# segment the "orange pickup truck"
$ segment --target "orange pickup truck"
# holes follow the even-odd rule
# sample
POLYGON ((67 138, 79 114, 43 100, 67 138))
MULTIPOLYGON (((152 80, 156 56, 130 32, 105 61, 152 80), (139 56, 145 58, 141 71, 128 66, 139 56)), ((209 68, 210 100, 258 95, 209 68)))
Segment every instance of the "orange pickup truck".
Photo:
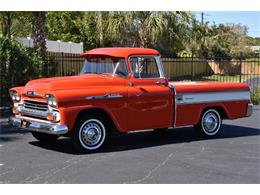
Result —
POLYGON ((223 119, 233 119, 250 116, 253 108, 250 99, 250 90, 248 84, 238 83, 196 82, 170 82, 165 77, 159 52, 153 49, 135 48, 97 48, 82 54, 81 57, 85 59, 81 73, 76 76, 72 76, 49 78, 43 78, 30 81, 24 86, 10 89, 10 95, 14 104, 13 115, 10 119, 10 123, 19 128, 29 130, 36 139, 47 142, 55 140, 60 136, 69 136, 76 149, 83 151, 92 151, 100 149, 109 135, 116 132, 121 133, 149 129, 160 131, 170 128, 192 125, 201 136, 214 136, 220 131, 223 119))

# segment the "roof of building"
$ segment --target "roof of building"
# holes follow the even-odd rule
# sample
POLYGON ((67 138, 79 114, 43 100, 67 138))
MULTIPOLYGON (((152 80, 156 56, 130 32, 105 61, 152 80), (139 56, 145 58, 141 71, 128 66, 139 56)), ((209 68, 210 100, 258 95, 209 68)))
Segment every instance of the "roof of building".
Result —
POLYGON ((252 46, 250 47, 252 51, 260 50, 260 46, 252 46))
POLYGON ((118 57, 128 57, 132 55, 159 55, 159 53, 157 50, 146 48, 136 48, 118 47, 112 47, 110 48, 98 48, 90 50, 80 55, 83 57, 83 58, 94 55, 100 55, 118 57))

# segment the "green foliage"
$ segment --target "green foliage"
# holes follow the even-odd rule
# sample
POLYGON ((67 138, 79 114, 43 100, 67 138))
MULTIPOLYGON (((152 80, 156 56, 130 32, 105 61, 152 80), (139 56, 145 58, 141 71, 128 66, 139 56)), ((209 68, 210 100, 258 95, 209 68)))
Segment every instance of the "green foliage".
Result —
POLYGON ((4 36, 5 37, 11 38, 11 36, 18 37, 26 37, 31 35, 32 33, 32 24, 31 19, 32 21, 32 16, 31 12, 10 12, 4 11, 6 12, 0 12, 0 29, 1 27, 0 35, 4 36))
POLYGON ((247 28, 238 24, 230 24, 226 25, 222 24, 217 25, 215 24, 211 26, 207 23, 201 24, 195 21, 194 21, 192 26, 193 30, 192 36, 192 40, 190 44, 190 47, 194 54, 202 57, 217 56, 224 56, 228 57, 233 56, 239 56, 241 53, 246 54, 250 52, 249 48, 247 46, 245 36, 247 32, 247 28))
MULTIPOLYGON (((45 29, 47 39, 77 42, 83 42, 85 51, 97 47, 121 46, 136 47, 150 47, 159 49, 162 54, 174 54, 193 53, 194 56, 206 57, 211 56, 238 56, 241 52, 245 54, 249 53, 249 45, 260 45, 260 38, 254 38, 246 36, 247 32, 247 28, 239 24, 215 24, 211 25, 207 22, 201 24, 191 12, 180 11, 166 11, 162 12, 150 11, 110 11, 94 11, 90 12, 46 12, 45 29)), ((1 30, 0 34, 10 38, 9 35, 18 36, 32 36, 34 31, 34 12, 0 12, 0 22, 1 30)))
POLYGON ((260 103, 260 88, 256 87, 257 88, 254 88, 251 94, 251 100, 254 105, 259 105, 260 103))
POLYGON ((57 40, 77 42, 83 42, 85 47, 85 49, 90 49, 96 47, 96 36, 95 38, 96 33, 95 28, 96 24, 95 13, 93 12, 48 12, 46 16, 46 25, 45 23, 46 29, 47 39, 52 40, 57 40))
POLYGON ((44 64, 41 58, 37 54, 36 52, 27 49, 23 46, 15 41, 6 38, 0 37, 0 64, 1 72, 0 70, 1 76, 1 105, 9 98, 8 93, 9 88, 16 86, 20 86, 24 85, 27 81, 41 76, 41 70, 44 64))
POLYGON ((248 36, 245 37, 246 41, 245 39, 247 45, 250 46, 259 46, 260 44, 260 37, 255 37, 255 38, 248 36))

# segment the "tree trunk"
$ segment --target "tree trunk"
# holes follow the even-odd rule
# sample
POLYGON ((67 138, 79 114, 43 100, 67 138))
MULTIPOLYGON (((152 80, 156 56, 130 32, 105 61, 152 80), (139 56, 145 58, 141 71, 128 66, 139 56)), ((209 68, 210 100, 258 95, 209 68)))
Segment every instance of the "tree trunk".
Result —
POLYGON ((46 42, 45 37, 46 39, 45 30, 45 21, 46 17, 45 16, 45 12, 33 12, 33 27, 32 38, 34 43, 34 47, 35 49, 41 56, 45 61, 46 58, 46 42))
POLYGON ((41 71, 41 76, 47 76, 48 69, 47 58, 46 38, 45 31, 45 18, 46 20, 45 12, 33 12, 33 18, 32 37, 35 51, 40 55, 45 63, 44 64, 40 69, 41 71))
POLYGON ((96 32, 97 32, 98 47, 102 47, 104 46, 104 42, 103 27, 103 19, 102 12, 100 11, 98 11, 97 14, 96 32))

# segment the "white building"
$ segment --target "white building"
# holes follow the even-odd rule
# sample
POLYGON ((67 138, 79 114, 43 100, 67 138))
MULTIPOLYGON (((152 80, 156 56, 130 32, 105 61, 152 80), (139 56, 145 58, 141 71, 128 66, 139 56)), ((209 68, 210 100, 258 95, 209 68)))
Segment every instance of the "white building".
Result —
MULTIPOLYGON (((71 53, 78 54, 83 53, 83 43, 81 43, 65 42, 58 40, 56 41, 46 40, 46 43, 47 51, 54 52, 58 52, 71 53)), ((33 39, 29 38, 31 37, 24 38, 26 37, 21 37, 17 38, 17 41, 24 45, 24 46, 29 47, 33 47, 33 39)))

